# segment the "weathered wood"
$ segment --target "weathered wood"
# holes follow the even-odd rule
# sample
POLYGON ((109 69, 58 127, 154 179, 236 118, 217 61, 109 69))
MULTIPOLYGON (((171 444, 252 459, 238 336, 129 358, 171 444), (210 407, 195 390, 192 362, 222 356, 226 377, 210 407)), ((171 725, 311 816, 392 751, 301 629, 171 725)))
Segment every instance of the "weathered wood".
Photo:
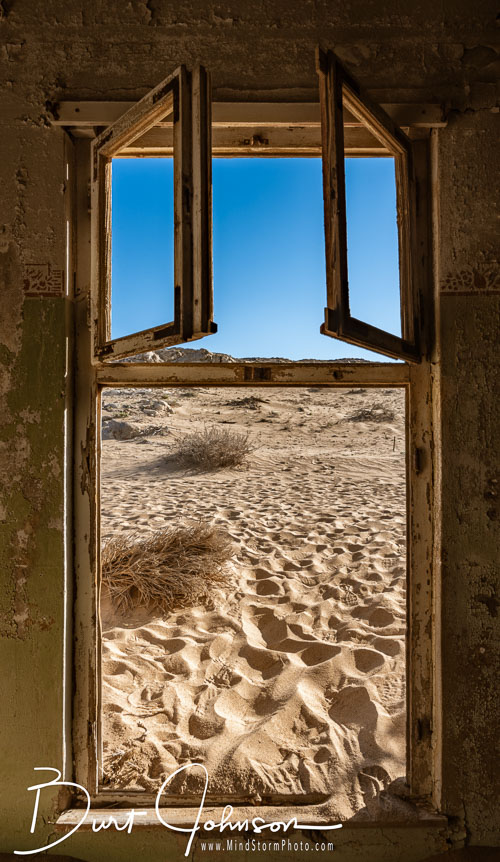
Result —
MULTIPOLYGON (((368 95, 346 71, 342 70, 343 109, 348 109, 352 115, 358 118, 376 139, 380 141, 394 157, 396 181, 396 198, 398 229, 399 266, 400 284, 400 310, 402 339, 401 348, 398 354, 390 354, 402 356, 404 351, 410 359, 418 359, 414 290, 411 233, 411 213, 414 208, 414 194, 412 156, 412 142, 398 126, 368 95), (408 355, 408 344, 411 350, 408 355)), ((383 347, 383 340, 373 328, 372 335, 383 347)))
POLYGON ((439 617, 436 613, 436 603, 439 597, 438 582, 439 563, 437 558, 438 490, 435 438, 434 369, 425 361, 410 368, 410 385, 407 391, 407 517, 409 541, 407 548, 407 598, 408 644, 406 668, 407 686, 407 780, 412 794, 436 805, 438 800, 437 790, 439 767, 436 757, 436 748, 439 743, 439 731, 436 719, 436 690, 439 666, 439 617))
MULTIPOLYGON (((408 594, 409 598, 408 667, 408 777, 413 795, 430 799, 433 781, 432 752, 434 741, 432 720, 434 693, 433 654, 435 639, 432 635, 433 606, 434 526, 435 519, 433 493, 435 475, 432 421, 431 371, 426 364, 412 367, 402 363, 271 363, 254 362, 250 363, 189 363, 151 364, 119 363, 94 367, 95 383, 98 387, 117 386, 274 386, 322 385, 329 387, 353 387, 404 386, 407 390, 407 440, 408 594), (418 464, 412 453, 417 449, 419 453, 418 464)), ((141 808, 150 806, 152 801, 147 795, 102 791, 96 798, 96 804, 117 806, 138 804, 141 808)), ((62 829, 75 822, 76 812, 66 812, 58 823, 62 829)), ((84 679, 88 681, 85 664, 78 665, 84 679)), ((83 632, 84 642, 89 643, 89 632, 83 632)), ((85 584, 89 581, 84 572, 79 573, 85 584)), ((95 464, 89 474, 99 475, 95 464)), ((84 724, 79 714, 77 724, 81 729, 84 724)), ((184 808, 179 817, 187 816, 188 810, 184 808)), ((179 804, 182 800, 172 799, 172 805, 179 804)), ((77 615, 77 630, 81 631, 79 619, 77 615)), ((96 703, 92 694, 90 704, 96 703)))
POLYGON ((249 363, 235 362, 231 363, 128 363, 102 364, 96 368, 97 382, 102 385, 131 386, 209 385, 220 386, 248 385, 289 386, 305 385, 346 386, 398 386, 408 384, 409 370, 405 364, 383 363, 346 362, 249 363), (266 369, 266 374, 261 374, 262 369, 266 369))
MULTIPOLYGON (((316 125, 320 123, 320 105, 316 102, 292 102, 284 100, 280 102, 213 102, 213 124, 228 127, 235 127, 239 124, 246 125, 265 125, 269 128, 281 125, 297 124, 302 125, 309 123, 316 125)), ((66 127, 91 128, 107 126, 115 122, 137 103, 126 101, 62 101, 56 106, 55 115, 51 121, 53 125, 66 127)), ((408 102, 382 103, 381 107, 398 125, 420 128, 446 127, 446 120, 442 106, 437 103, 418 101, 421 93, 410 92, 408 102)), ((376 92, 369 90, 372 99, 377 99, 376 92)))
POLYGON ((115 156, 120 150, 160 121, 173 114, 175 110, 175 92, 179 81, 185 74, 185 67, 181 66, 172 74, 151 91, 142 99, 131 107, 115 122, 104 130, 97 138, 94 147, 98 151, 103 155, 109 157, 115 156))
MULTIPOLYGON (((74 716, 76 778, 93 793, 97 787, 97 761, 102 762, 99 747, 99 649, 97 563, 99 540, 98 510, 99 466, 99 390, 101 386, 299 386, 312 385, 346 387, 406 386, 415 389, 409 400, 409 455, 417 447, 422 454, 418 471, 410 465, 408 498, 410 539, 409 563, 410 619, 409 708, 409 774, 413 794, 428 795, 433 778, 429 753, 433 745, 432 724, 432 592, 430 581, 433 576, 429 562, 433 555, 432 511, 433 499, 429 494, 432 447, 428 371, 425 366, 411 368, 404 364, 382 363, 241 363, 105 364, 89 365, 92 349, 87 327, 86 285, 90 282, 86 256, 84 252, 79 258, 77 285, 77 327, 79 331, 76 434, 75 515, 77 525, 76 569, 78 585, 75 623, 77 676, 74 716)), ((80 237, 81 248, 86 249, 89 243, 85 197, 86 175, 84 158, 80 165, 81 177, 79 195, 82 229, 80 237)), ((149 349, 156 349, 169 341, 168 325, 156 328, 162 338, 152 337, 149 349)), ((120 346, 130 355, 140 351, 144 342, 140 340, 120 346)), ((421 226, 416 238, 425 234, 425 211, 419 210, 417 220, 421 226)), ((424 262, 420 280, 430 289, 430 282, 426 279, 424 262)), ((64 814, 67 829, 73 815, 71 811, 64 814)))
POLYGON ((441 561, 440 528, 440 483, 438 459, 440 429, 441 425, 436 395, 440 389, 439 364, 435 363, 434 288, 431 253, 432 199, 428 140, 414 142, 413 159, 417 201, 412 229, 414 276, 419 304, 425 308, 425 316, 420 322, 420 336, 424 361, 410 369, 407 415, 409 434, 407 446, 409 454, 418 452, 418 465, 410 460, 407 498, 409 534, 411 538, 408 549, 408 597, 409 645, 407 667, 408 725, 407 729, 408 779, 413 793, 429 799, 438 809, 440 805, 441 775, 441 737, 442 726, 440 695, 441 664, 440 633, 440 571, 441 561))
POLYGON ((98 206, 99 234, 98 247, 100 252, 98 286, 99 290, 98 307, 98 331, 101 343, 111 337, 111 304, 112 300, 111 287, 112 257, 112 160, 107 157, 103 157, 99 159, 98 176, 98 206))
POLYGON ((181 336, 179 323, 181 314, 177 313, 175 321, 144 330, 106 342, 99 352, 99 360, 106 361, 124 358, 166 347, 174 346, 184 341, 188 342, 200 338, 201 334, 181 336))
POLYGON ((175 324, 179 327, 180 341, 188 341, 193 330, 193 158, 191 74, 184 67, 179 78, 178 102, 174 120, 174 283, 180 299, 180 318, 175 320, 175 324))
POLYGON ((90 222, 87 197, 90 156, 90 141, 80 141, 77 145, 76 219, 77 223, 78 247, 74 303, 76 340, 75 347, 75 364, 77 371, 75 378, 74 445, 74 497, 73 504, 75 525, 74 548, 75 574, 74 639, 74 669, 75 679, 73 709, 73 756, 75 772, 79 781, 93 793, 98 787, 97 761, 101 759, 98 750, 99 695, 98 654, 100 647, 96 632, 98 616, 98 549, 99 545, 98 492, 99 437, 97 420, 98 404, 98 389, 91 361, 93 353, 92 332, 89 323, 90 283, 90 222))
POLYGON ((325 308, 325 324, 320 328, 323 334, 340 338, 344 341, 382 354, 397 359, 403 359, 410 362, 416 362, 420 358, 415 345, 405 339, 350 316, 339 327, 337 315, 328 308, 325 308))
POLYGON ((214 331, 212 321, 211 234, 211 173, 210 141, 211 121, 209 84, 205 69, 195 70, 194 77, 182 66, 172 75, 166 79, 97 138, 92 145, 93 170, 92 175, 92 281, 93 287, 92 314, 96 359, 123 358, 133 354, 193 340, 214 331), (169 136, 171 150, 174 160, 174 320, 146 330, 115 339, 111 339, 111 181, 112 159, 122 154, 123 150, 162 121, 161 133, 169 136), (196 87, 195 99, 192 93, 193 79, 196 87), (193 122, 197 128, 193 139, 193 122))
POLYGON ((381 107, 372 101, 366 92, 336 59, 335 63, 338 76, 341 80, 343 113, 349 115, 354 118, 377 138, 393 153, 405 153, 408 148, 408 139, 401 129, 381 107))
MULTIPOLYGON (((327 293, 327 306, 335 315, 335 334, 342 338, 345 318, 349 318, 349 304, 347 258, 347 236, 344 157, 344 139, 342 97, 342 74, 336 58, 330 53, 318 52, 318 70, 320 89, 323 165, 323 184, 327 293)), ((329 329, 325 329, 324 334, 331 334, 329 329)))
POLYGON ((74 442, 75 406, 75 376, 69 369, 74 369, 76 356, 75 341, 75 281, 77 257, 77 232, 76 228, 77 194, 76 146, 66 134, 64 142, 65 180, 64 203, 64 215, 66 226, 65 271, 65 323, 67 336, 66 345, 66 376, 64 400, 64 462, 63 466, 64 536, 64 566, 62 574, 63 612, 62 650, 63 655, 61 703, 62 709, 60 738, 62 746, 62 777, 65 781, 72 775, 73 769, 72 725, 74 688, 73 684, 74 668, 73 646, 74 638, 74 620, 73 616, 74 594, 74 535, 73 531, 74 501, 73 496, 75 452, 74 442))
MULTIPOLYGON (((179 104, 180 94, 187 72, 181 66, 175 73, 164 80, 152 91, 95 139, 92 145, 92 305, 91 314, 94 332, 93 337, 95 357, 113 356, 119 358, 141 350, 149 349, 139 333, 111 341, 111 301, 112 297, 111 272, 112 240, 112 159, 126 146, 161 119, 168 115, 172 117, 174 128, 178 127, 179 104)), ((168 334, 165 344, 182 342, 180 320, 166 326, 168 334), (171 342, 171 328, 176 328, 178 338, 171 342)), ((174 221, 176 228, 180 220, 179 213, 183 205, 182 190, 174 185, 174 221)), ((190 128, 191 119, 188 112, 187 119, 190 128)), ((156 339, 156 346, 160 347, 160 342, 156 339)))
POLYGON ((414 230, 413 222, 415 206, 415 189, 413 171, 412 144, 409 144, 408 153, 395 155, 396 200, 398 235, 398 246, 401 332, 403 341, 410 345, 414 358, 420 358, 420 349, 417 343, 418 335, 418 320, 416 312, 416 298, 417 286, 414 276, 414 248, 412 235, 414 230))
POLYGON ((386 355, 412 362, 419 362, 421 357, 418 335, 418 320, 414 271, 414 252, 412 234, 415 204, 412 158, 412 142, 381 108, 372 102, 355 80, 349 75, 332 52, 318 51, 318 68, 322 114, 323 172, 327 279, 327 303, 323 333, 386 355), (349 304, 344 156, 344 108, 349 110, 389 152, 395 161, 399 257, 401 338, 351 316, 349 304))
MULTIPOLYGON (((325 826, 340 822, 325 817, 324 806, 302 805, 293 802, 286 805, 234 806, 231 816, 231 823, 249 821, 249 832, 253 832, 252 819, 261 817, 266 823, 287 822, 296 815, 298 822, 302 819, 315 826, 325 826)), ((412 827, 419 824, 423 827, 442 827, 447 824, 447 817, 431 812, 426 807, 414 805, 412 811, 412 816, 405 814, 384 818, 384 826, 412 827)), ((92 829, 92 820, 97 824, 109 822, 111 814, 119 826, 123 827, 129 822, 131 805, 126 808, 93 808, 80 828, 83 832, 92 829)), ((198 814, 198 806, 186 807, 159 808, 162 819, 177 828, 192 829, 198 814)), ((159 820, 154 809, 154 799, 144 799, 145 794, 138 794, 135 803, 137 811, 146 809, 147 813, 134 818, 134 830, 158 828, 165 829, 159 820)), ((82 809, 72 808, 60 815, 54 825, 58 832, 63 832, 79 823, 82 817, 82 809)), ((224 811, 224 807, 207 804, 200 815, 199 824, 201 828, 209 821, 220 824, 224 811)), ((360 820, 343 821, 342 830, 356 831, 380 828, 380 821, 360 820)), ((243 835, 247 836, 247 830, 243 830, 243 835)), ((241 836, 239 829, 236 835, 241 836)), ((209 834, 214 835, 211 828, 209 834)))
MULTIPOLYGON (((262 123, 258 126, 242 125, 230 128, 212 125, 212 152, 213 156, 224 155, 261 156, 278 155, 303 156, 301 155, 321 156, 321 124, 295 126, 291 125, 269 128, 262 123)), ((120 152, 120 157, 155 156, 171 156, 173 152, 173 131, 166 126, 157 126, 135 140, 120 152)), ((344 126, 344 151, 346 155, 389 156, 390 152, 368 131, 362 127, 344 126)))
POLYGON ((192 332, 202 334, 218 329, 213 322, 212 225, 212 154, 211 87, 210 78, 206 70, 199 66, 194 69, 192 82, 193 144, 192 170, 193 174, 193 309, 192 332))
MULTIPOLYGON (((410 180, 410 233, 413 289, 412 293, 415 339, 422 355, 432 360, 436 342, 434 306, 435 302, 432 267, 432 228, 430 144, 430 138, 412 141, 412 170, 410 180)), ((410 301, 407 308, 411 308, 410 301)))

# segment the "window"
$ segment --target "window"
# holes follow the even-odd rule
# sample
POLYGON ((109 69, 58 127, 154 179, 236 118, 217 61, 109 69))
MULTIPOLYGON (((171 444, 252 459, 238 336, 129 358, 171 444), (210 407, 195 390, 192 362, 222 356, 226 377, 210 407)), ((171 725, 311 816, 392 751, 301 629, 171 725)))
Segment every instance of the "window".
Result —
MULTIPOLYGON (((418 278, 402 277, 401 306, 403 313, 401 336, 376 332, 373 327, 360 325, 349 315, 345 285, 347 248, 344 240, 340 269, 344 278, 342 295, 330 289, 338 268, 330 271, 325 333, 413 363, 278 363, 260 362, 204 364, 184 363, 119 363, 114 360, 199 338, 212 332, 210 193, 210 119, 207 76, 201 71, 177 73, 153 91, 134 109, 98 137, 94 145, 93 237, 93 336, 91 340, 82 303, 78 307, 78 407, 76 431, 80 444, 76 475, 77 567, 78 578, 76 620, 78 679, 75 704, 75 761, 78 780, 92 791, 97 801, 113 804, 117 798, 100 787, 98 765, 100 758, 100 664, 98 611, 99 603, 99 441, 101 392, 108 387, 272 386, 327 387, 402 387, 406 393, 408 472, 409 591, 408 674, 408 779, 413 794, 429 798, 432 788, 432 673, 430 625, 432 613, 431 573, 433 553, 431 479, 432 473, 432 407, 429 397, 429 370, 420 359, 416 331, 404 320, 415 320, 407 310, 415 292, 426 289, 425 274, 429 259, 420 253, 418 278), (109 160, 146 153, 172 155, 179 171, 178 153, 192 165, 193 188, 178 183, 174 196, 176 298, 174 321, 115 339, 111 337, 110 303, 112 282, 109 266, 111 253, 109 160), (187 113, 174 108, 180 92, 191 105, 187 113)), ((285 105, 277 122, 276 107, 216 104, 213 153, 321 155, 320 126, 317 107, 285 105)), ((344 147, 337 152, 324 128, 324 165, 336 166, 345 155, 378 154, 395 146, 375 123, 367 136, 361 127, 367 116, 352 96, 349 105, 358 111, 346 128, 344 147)), ((426 167, 427 141, 411 144, 413 166, 420 186, 419 212, 404 217, 407 233, 412 227, 412 243, 425 250, 428 239, 426 167)), ((88 142, 77 143, 80 193, 86 187, 88 142)), ((86 247, 89 227, 84 194, 79 194, 79 242, 86 247)), ((85 298, 90 276, 88 259, 80 255, 76 290, 85 298)), ((346 223, 345 205, 332 214, 327 194, 326 215, 338 233, 342 217, 346 223)), ((409 263, 407 238, 399 248, 400 261, 409 263)), ((327 231, 327 262, 332 265, 332 234, 327 231)), ((333 91, 323 81, 323 125, 326 101, 333 91)), ((347 97, 354 91, 352 81, 345 77, 347 97)), ((342 116, 331 107, 330 112, 338 126, 342 116)), ((409 148, 397 155, 409 160, 409 148)))
MULTIPOLYGON (((208 802, 298 803, 328 801, 333 817, 349 818, 381 787, 405 776, 405 633, 406 629, 405 392, 400 388, 253 387, 242 390, 231 387, 107 388, 102 395, 101 511, 102 551, 102 747, 103 790, 154 793, 183 762, 203 762, 209 771, 208 802), (190 529, 198 543, 211 539, 189 560, 190 529), (220 541, 228 542, 230 558, 219 568, 220 541), (120 440, 120 423, 126 421, 136 436, 120 440), (126 561, 133 552, 138 566, 126 561)), ((195 771, 171 784, 167 797, 196 798, 195 771)))
POLYGON ((208 76, 201 66, 191 73, 183 66, 162 82, 123 117, 100 135, 93 144, 92 210, 93 216, 94 283, 95 357, 101 359, 105 358, 118 359, 148 349, 161 347, 197 339, 216 330, 212 318, 212 299, 210 237, 211 190, 210 125, 210 97, 208 76), (173 215, 174 277, 172 304, 175 320, 117 338, 112 338, 111 309, 113 280, 112 275, 112 179, 113 161, 129 149, 139 137, 157 128, 167 128, 170 132, 173 162, 173 215))
POLYGON ((419 360, 418 323, 416 312, 414 274, 412 270, 411 221, 414 211, 414 190, 412 174, 411 141, 391 120, 385 112, 375 105, 346 71, 332 52, 324 53, 320 51, 318 57, 322 119, 325 220, 328 306, 325 311, 325 321, 323 332, 394 357, 415 361, 419 360), (381 330, 350 314, 350 288, 348 270, 348 227, 346 213, 346 197, 344 127, 345 118, 361 123, 361 129, 378 149, 381 154, 392 155, 395 163, 398 235, 399 243, 399 287, 401 318, 401 336, 381 330))
MULTIPOLYGON (((208 73, 200 66, 191 74, 183 66, 98 137, 93 145, 94 281, 95 287, 96 357, 114 359, 200 338, 216 330, 212 317, 211 224, 211 117, 208 73), (172 153, 174 165, 174 321, 117 339, 111 339, 112 160, 118 156, 144 155, 172 153)), ((380 107, 373 104, 332 52, 317 54, 320 89, 324 192, 327 286, 327 307, 322 332, 395 358, 416 362, 420 359, 419 327, 416 301, 417 284, 412 243, 415 218, 415 198, 411 141, 380 107), (356 147, 394 160, 399 264, 399 282, 393 302, 400 304, 401 335, 385 331, 351 315, 348 267, 348 229, 346 207, 345 160, 353 143, 343 134, 346 121, 353 130, 356 147)), ((269 139, 257 131, 239 141, 238 152, 272 154, 269 139)), ((214 152, 232 152, 227 140, 215 142, 214 152)))

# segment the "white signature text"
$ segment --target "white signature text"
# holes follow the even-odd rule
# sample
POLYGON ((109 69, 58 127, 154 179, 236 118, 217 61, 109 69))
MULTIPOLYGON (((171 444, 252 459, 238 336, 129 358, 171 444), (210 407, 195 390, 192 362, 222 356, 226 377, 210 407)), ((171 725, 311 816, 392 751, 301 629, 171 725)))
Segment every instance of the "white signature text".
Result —
MULTIPOLYGON (((168 830, 190 834, 184 856, 189 856, 196 833, 202 829, 207 832, 218 830, 222 834, 225 830, 245 832, 251 829, 258 835, 267 830, 273 833, 294 829, 319 830, 323 832, 342 828, 342 824, 328 825, 314 825, 298 822, 295 816, 287 821, 279 820, 268 822, 259 816, 241 821, 232 822, 233 806, 226 805, 218 822, 209 819, 200 824, 202 817, 209 780, 208 771, 203 764, 194 762, 182 765, 169 776, 165 780, 158 791, 155 802, 155 814, 160 824, 168 830), (205 774, 204 788, 192 827, 183 827, 170 824, 165 818, 168 810, 160 807, 164 791, 175 776, 194 768, 200 768, 205 774)), ((75 825, 63 836, 50 844, 30 850, 13 850, 16 855, 29 855, 53 848, 69 838, 86 822, 91 825, 91 829, 94 833, 112 828, 131 834, 137 818, 147 816, 150 812, 145 809, 131 809, 120 824, 112 814, 105 818, 92 816, 91 809, 91 798, 86 788, 74 782, 61 780, 61 771, 52 767, 35 767, 35 771, 50 771, 56 773, 56 777, 51 780, 28 787, 28 791, 36 791, 33 814, 30 831, 33 835, 35 831, 41 792, 44 788, 66 787, 81 792, 85 800, 85 808, 81 809, 81 816, 75 825)))

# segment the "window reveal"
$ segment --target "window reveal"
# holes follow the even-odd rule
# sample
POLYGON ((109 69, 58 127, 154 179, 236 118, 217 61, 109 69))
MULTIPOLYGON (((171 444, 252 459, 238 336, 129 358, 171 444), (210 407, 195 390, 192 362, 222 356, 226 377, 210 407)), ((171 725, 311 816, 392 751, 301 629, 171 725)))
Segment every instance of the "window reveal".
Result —
MULTIPOLYGON (((209 253, 211 235, 210 226, 209 184, 207 180, 209 172, 208 162, 203 166, 203 152, 210 153, 200 148, 197 155, 191 150, 191 157, 194 167, 192 177, 196 182, 196 170, 205 182, 198 186, 198 206, 193 208, 201 217, 196 219, 192 231, 193 242, 184 245, 190 259, 189 265, 183 270, 194 273, 198 287, 193 287, 193 280, 181 281, 181 294, 187 299, 181 308, 188 311, 184 316, 185 326, 181 323, 183 311, 161 331, 147 330, 119 343, 114 343, 110 336, 109 300, 110 286, 107 268, 109 259, 109 248, 106 252, 106 244, 109 240, 109 195, 106 190, 109 186, 109 176, 106 184, 106 161, 120 150, 105 150, 107 138, 105 133, 99 140, 103 148, 101 153, 94 148, 94 190, 93 214, 94 222, 94 247, 98 252, 94 259, 93 322, 98 322, 93 347, 96 370, 93 386, 117 384, 120 380, 130 382, 134 385, 143 385, 153 380, 156 384, 171 379, 193 383, 203 378, 214 379, 212 369, 201 370, 178 366, 174 373, 168 368, 164 369, 128 366, 111 367, 103 364, 103 359, 118 358, 164 345, 178 343, 213 331, 211 323, 211 307, 209 253), (194 306, 204 309, 199 326, 193 324, 193 318, 188 309, 194 306), (198 302, 193 301, 193 296, 198 296, 198 302), (199 277, 205 272, 205 278, 199 277)), ((361 368, 346 370, 332 363, 330 368, 326 364, 321 368, 301 368, 270 368, 247 366, 243 368, 213 369, 227 384, 231 380, 240 384, 258 381, 268 385, 283 376, 288 383, 295 379, 304 383, 321 380, 325 383, 332 380, 347 382, 349 375, 352 382, 362 383, 364 379, 385 381, 385 385, 390 385, 391 380, 404 381, 406 385, 410 379, 408 372, 403 368, 394 366, 380 369, 374 365, 361 368)), ((415 738, 412 730, 410 737, 409 761, 418 767, 410 775, 414 787, 428 788, 428 780, 425 774, 425 761, 428 746, 426 739, 415 738)), ((413 431, 411 438, 420 441, 428 420, 421 417, 415 401, 411 418, 413 431)), ((414 715, 416 710, 424 711, 428 709, 425 697, 420 697, 419 692, 423 690, 416 679, 415 685, 412 678, 412 687, 416 695, 410 701, 414 715)), ((255 135, 244 140, 243 144, 254 154, 261 152, 268 139, 262 135, 255 135)), ((89 776, 93 775, 92 756, 80 748, 84 734, 77 733, 77 754, 80 763, 88 757, 90 768, 89 776)), ((99 722, 91 703, 89 726, 95 743, 99 722)), ((127 139, 125 130, 123 139, 115 138, 115 142, 127 150, 127 143, 137 142, 137 127, 135 127, 131 138, 127 139)), ((393 341, 387 350, 390 355, 399 355, 401 346, 406 350, 407 345, 397 345, 397 350, 392 350, 393 341)), ((356 145, 360 139, 357 130, 350 140, 350 146, 356 145)), ((427 615, 429 607, 422 604, 422 593, 419 599, 420 610, 427 615)), ((416 353, 410 348, 404 358, 416 360, 416 353)), ((429 677, 426 668, 421 668, 418 672, 420 679, 429 677)), ((151 115, 145 122, 145 138, 149 134, 151 115)), ((205 98, 205 119, 209 117, 209 102, 205 98)), ((376 347, 370 342, 370 349, 380 349, 381 345, 379 340, 376 347)), ((425 475, 428 467, 426 462, 420 473, 425 475)), ((416 502, 419 512, 419 494, 417 488, 416 502)), ((166 94, 159 87, 159 99, 166 94)), ((412 665, 411 672, 416 672, 417 662, 412 665)), ((366 147, 366 134, 360 148, 366 147)), ((210 132, 206 132, 204 140, 206 144, 210 132)), ((413 586, 414 595, 418 595, 418 591, 413 586)), ((92 502, 90 502, 90 513, 92 518, 92 502)), ((93 648, 89 640, 91 657, 93 648)), ((186 212, 190 208, 183 209, 177 211, 186 212)), ((418 551, 412 558, 418 559, 418 551)), ((317 147, 313 147, 314 153, 318 152, 317 147)), ((229 136, 229 150, 232 145, 229 136)), ((418 638, 418 625, 415 630, 418 638)), ((329 190, 325 184, 325 193, 329 190)), ((403 306, 406 301, 403 296, 403 306)), ((340 331, 335 335, 340 336, 340 331)))

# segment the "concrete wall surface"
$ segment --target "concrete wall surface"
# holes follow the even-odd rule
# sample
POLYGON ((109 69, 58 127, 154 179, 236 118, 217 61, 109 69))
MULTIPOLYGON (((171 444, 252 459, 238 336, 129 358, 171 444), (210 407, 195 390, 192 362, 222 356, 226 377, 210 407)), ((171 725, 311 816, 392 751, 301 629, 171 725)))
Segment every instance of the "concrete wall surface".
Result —
MULTIPOLYGON (((350 0, 207 0, 0 0, 0 77, 2 93, 0 260, 1 303, 0 336, 0 558, 1 562, 0 627, 2 673, 0 787, 0 850, 8 853, 56 840, 50 821, 58 798, 45 793, 39 807, 44 822, 30 838, 35 765, 71 768, 71 521, 69 508, 72 398, 71 330, 72 304, 67 268, 68 194, 66 133, 50 124, 59 100, 137 100, 181 63, 201 62, 209 68, 219 100, 316 100, 315 46, 333 47, 352 73, 383 101, 439 101, 447 108, 448 126, 433 133, 434 248, 437 394, 441 569, 437 622, 440 633, 440 698, 437 717, 440 811, 448 817, 448 826, 366 827, 336 836, 338 862, 414 862, 464 846, 498 846, 498 781, 494 754, 497 736, 494 674, 498 671, 498 601, 497 596, 499 502, 498 433, 498 334, 500 330, 497 199, 493 177, 498 164, 498 41, 493 0, 350 0)), ((124 835, 77 833, 57 849, 88 861, 184 859, 185 837, 153 832, 124 835)), ((275 854, 279 859, 298 858, 295 850, 275 854)), ((193 858, 206 856, 196 843, 193 858)), ((484 855, 447 858, 490 858, 484 855)))

